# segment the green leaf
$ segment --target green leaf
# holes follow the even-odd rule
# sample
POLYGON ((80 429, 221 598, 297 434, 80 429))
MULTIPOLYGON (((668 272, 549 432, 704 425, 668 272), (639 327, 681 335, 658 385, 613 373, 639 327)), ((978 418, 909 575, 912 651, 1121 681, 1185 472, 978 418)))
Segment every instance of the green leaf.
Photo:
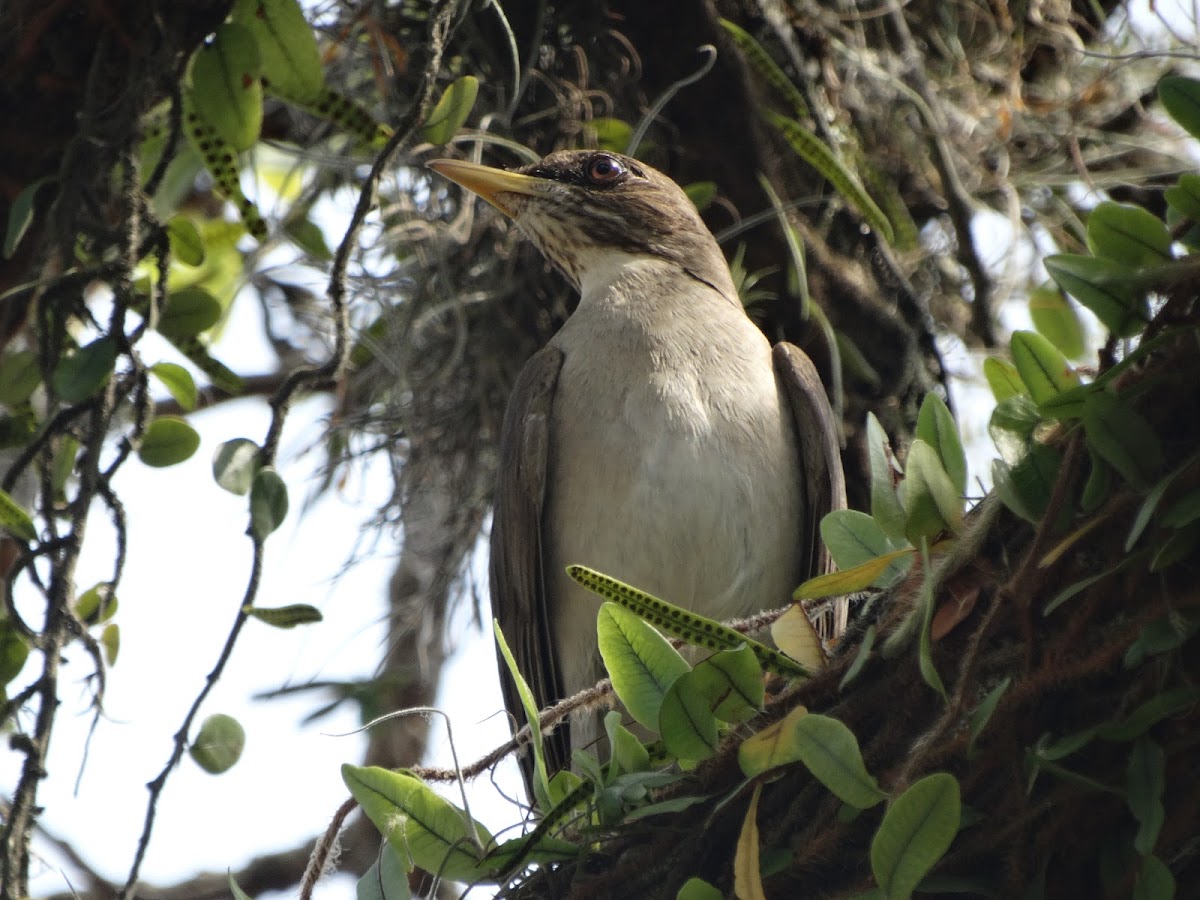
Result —
POLYGON ((1200 80, 1181 76, 1167 76, 1160 80, 1158 87, 1159 98, 1166 110, 1178 124, 1194 137, 1200 138, 1200 80))
POLYGON ((0 249, 0 258, 11 259, 20 243, 33 221, 36 205, 36 196, 41 187, 47 183, 56 180, 51 176, 44 176, 26 184, 13 200, 9 208, 9 215, 3 245, 0 249))
POLYGON ((1133 669, 1142 665, 1148 657, 1178 649, 1200 630, 1200 621, 1175 614, 1171 614, 1147 623, 1141 630, 1138 637, 1126 652, 1122 663, 1126 669, 1133 669))
POLYGON ((218 28, 212 42, 200 48, 193 57, 190 72, 192 100, 196 111, 215 132, 236 151, 244 151, 253 146, 258 139, 261 128, 263 108, 261 74, 262 63, 257 42, 253 33, 241 24, 226 23, 218 28))
MULTIPOLYGON (((17 677, 22 670, 29 655, 29 647, 22 636, 11 625, 6 618, 0 618, 0 689, 17 677)), ((0 690, 0 696, 4 691, 0 690)))
POLYGON ((630 124, 618 118, 606 117, 599 117, 584 124, 595 130, 598 149, 612 152, 625 153, 633 134, 633 129, 630 124))
POLYGON ((286 484, 273 467, 266 466, 259 469, 254 476, 250 492, 250 530, 255 537, 262 540, 276 530, 286 517, 289 506, 288 496, 286 484))
POLYGON ((763 110, 763 117, 781 133, 792 149, 828 180, 838 194, 855 206, 866 222, 889 244, 894 243, 894 232, 890 223, 880 208, 837 156, 815 135, 798 122, 769 110, 763 110))
POLYGON ((543 811, 548 811, 553 805, 551 799, 553 795, 545 762, 544 739, 540 726, 540 712, 536 701, 523 675, 520 671, 500 627, 498 620, 493 619, 493 633, 501 657, 515 686, 525 714, 526 722, 530 729, 534 766, 533 786, 536 800, 543 811))
POLYGON ((1015 465, 1023 459, 1028 450, 1035 431, 1042 419, 1037 407, 1026 394, 1017 394, 1000 401, 995 407, 989 420, 988 430, 1000 456, 1009 465, 1015 465))
POLYGON ((203 264, 206 256, 206 250, 203 240, 195 223, 185 215, 175 215, 167 224, 167 233, 173 258, 184 264, 195 267, 203 264))
POLYGON ((1171 259, 1171 235, 1161 220, 1141 207, 1104 200, 1089 213, 1087 220, 1087 244, 1092 254, 1134 267, 1148 266, 1164 263, 1171 259))
POLYGON ((1176 884, 1175 879, 1168 866, 1156 857, 1147 855, 1143 860, 1134 885, 1131 900, 1176 900, 1176 884))
POLYGON ((374 864, 361 876, 356 884, 356 893, 355 900, 411 900, 411 891, 408 878, 407 864, 390 844, 384 843, 374 864))
POLYGON ((690 670, 690 666, 660 633, 637 616, 614 603, 606 602, 599 611, 597 623, 599 649, 612 682, 614 690, 636 721, 649 729, 656 730, 663 700, 672 683, 690 670))
POLYGON ((364 812, 398 853, 417 867, 452 881, 473 882, 494 875, 493 870, 475 845, 489 846, 493 839, 480 822, 469 823, 469 817, 420 780, 408 774, 375 767, 359 767, 346 764, 341 769, 344 782, 364 812))
POLYGON ((844 570, 857 566, 900 548, 884 534, 876 520, 871 516, 857 510, 841 509, 825 514, 820 524, 820 534, 838 568, 844 570))
POLYGON ((31 542, 37 540, 37 532, 30 514, 7 492, 0 488, 0 526, 16 538, 22 541, 31 542))
POLYGON ((887 797, 867 771, 855 736, 845 724, 835 718, 808 713, 800 707, 780 721, 746 740, 739 749, 739 765, 748 778, 795 761, 801 761, 818 781, 844 802, 859 809, 868 809, 887 797))
POLYGON ((1200 222, 1200 175, 1194 174, 1182 174, 1178 180, 1177 185, 1166 189, 1164 193, 1164 198, 1175 212, 1193 222, 1200 222))
POLYGON ((283 99, 299 103, 316 100, 325 84, 317 42, 312 27, 308 22, 300 5, 296 0, 237 0, 232 11, 232 20, 253 34, 261 60, 261 73, 265 80, 265 87, 270 93, 283 99))
POLYGON ((1165 754, 1161 746, 1148 737, 1142 736, 1134 742, 1130 757, 1127 780, 1127 795, 1130 809, 1140 826, 1134 840, 1134 847, 1140 855, 1147 856, 1153 851, 1165 819, 1163 796, 1165 789, 1165 754))
POLYGON ((72 355, 61 360, 54 371, 52 382, 55 393, 66 403, 78 403, 94 395, 108 380, 114 370, 117 352, 115 342, 108 338, 100 338, 81 348, 72 355))
POLYGON ((1200 523, 1195 523, 1170 532, 1167 540, 1160 545, 1153 554, 1148 570, 1153 573, 1160 572, 1192 556, 1193 552, 1200 546, 1200 523))
POLYGON ((29 399, 33 392, 41 382, 41 373, 36 354, 30 350, 10 350, 6 349, 0 360, 0 403, 10 407, 18 405, 29 399))
POLYGON ((913 546, 920 546, 922 540, 931 541, 942 531, 956 532, 961 529, 963 518, 963 500, 938 458, 935 450, 923 440, 916 439, 910 447, 906 461, 905 479, 902 485, 902 500, 907 513, 905 528, 906 537, 913 546))
POLYGON ((677 893, 675 900, 723 900, 725 895, 719 890, 707 882, 697 877, 692 877, 681 887, 677 893))
POLYGON ((189 287, 170 293, 157 324, 157 329, 167 340, 176 341, 191 338, 212 327, 220 320, 223 312, 220 302, 207 291, 201 288, 189 287))
POLYGON ((1007 361, 996 357, 989 357, 984 360, 983 367, 984 375, 997 403, 1003 402, 1011 397, 1022 395, 1028 397, 1029 393, 1015 366, 1007 361))
POLYGON ((195 762, 205 771, 211 774, 220 774, 232 768, 239 760, 245 746, 245 731, 238 721, 230 716, 222 714, 214 714, 205 719, 189 749, 189 753, 195 762))
POLYGON ((423 132, 425 139, 435 145, 445 144, 453 137, 467 120, 475 103, 478 91, 478 78, 468 75, 457 79, 448 86, 427 119, 423 132))
POLYGON ((973 755, 975 745, 978 738, 982 733, 1004 694, 1011 685, 1012 677, 1008 676, 993 688, 989 692, 971 714, 969 719, 970 731, 970 740, 968 746, 968 756, 973 755))
POLYGON ((718 723, 711 709, 710 698, 694 683, 694 670, 682 674, 671 683, 662 698, 656 729, 661 736, 666 749, 679 760, 686 763, 694 763, 710 758, 715 752, 718 739, 718 723))
POLYGON ((114 623, 110 623, 102 630, 99 642, 103 650, 106 663, 110 667, 115 665, 119 653, 120 643, 120 626, 114 623))
POLYGON ((250 439, 236 438, 221 443, 215 452, 212 466, 214 480, 224 489, 238 496, 247 494, 250 490, 260 466, 260 447, 250 439))
POLYGON ((712 202, 716 198, 718 189, 716 183, 711 181, 701 181, 684 186, 685 193, 699 212, 703 212, 712 202))
POLYGON ((138 456, 144 464, 155 468, 168 467, 183 462, 192 456, 200 445, 200 436, 184 419, 173 416, 163 416, 152 421, 145 431, 138 449, 138 456))
POLYGON ((959 785, 954 777, 946 773, 934 773, 923 778, 909 787, 888 809, 872 841, 870 852, 871 867, 877 882, 890 900, 907 900, 920 882, 949 848, 959 828, 961 806, 959 785))
POLYGON ((1138 707, 1122 722, 1109 724, 1099 729, 1100 737, 1110 741, 1129 741, 1143 734, 1160 721, 1183 711, 1200 699, 1200 688, 1192 687, 1181 687, 1171 689, 1155 695, 1138 707))
POLYGON ((1087 350, 1082 322, 1075 307, 1054 284, 1046 283, 1030 291, 1028 302, 1029 310, 1035 329, 1045 337, 1069 359, 1080 359, 1087 350))
POLYGON ((74 611, 76 616, 87 626, 93 626, 108 621, 114 617, 118 609, 119 604, 111 582, 100 582, 80 595, 75 602, 74 611))
POLYGON ((635 773, 649 771, 650 762, 648 750, 632 732, 622 724, 622 714, 614 709, 605 715, 604 723, 611 750, 611 759, 619 768, 619 773, 635 773))
POLYGON ((871 516, 884 534, 893 539, 903 539, 906 519, 904 508, 901 504, 895 485, 897 473, 892 460, 890 442, 886 432, 873 413, 867 413, 867 443, 871 480, 871 516))
POLYGON ((176 364, 163 362, 152 365, 149 370, 167 389, 171 395, 183 409, 190 411, 195 408, 197 400, 197 389, 193 378, 188 370, 176 364))
POLYGON ((943 468, 948 475, 956 491, 961 495, 965 493, 967 478, 966 458, 955 422, 945 402, 935 392, 929 392, 924 398, 918 415, 916 437, 924 441, 934 449, 943 468))
POLYGON ((696 665, 689 676, 691 687, 706 699, 712 712, 718 720, 731 723, 743 722, 751 718, 762 709, 765 693, 762 669, 753 651, 747 645, 731 650, 719 651, 696 665))
POLYGON ((285 232, 297 246, 315 260, 324 262, 332 260, 333 254, 329 247, 322 229, 308 217, 297 216, 286 219, 283 226, 285 232))
POLYGON ((862 638, 860 645, 853 661, 844 674, 839 684, 838 691, 843 691, 859 674, 871 657, 873 647, 876 637, 876 624, 871 624, 867 628, 862 638))
POLYGON ((254 606, 244 609, 248 615, 276 628, 289 629, 300 625, 317 623, 323 620, 322 613, 313 606, 306 604, 292 604, 280 607, 268 608, 254 606))
POLYGON ((993 460, 993 480, 994 488, 1001 500, 1013 513, 1035 524, 1040 522, 1047 505, 1061 462, 1061 456, 1054 448, 1034 442, 1021 462, 1011 467, 1001 459, 993 460))
MULTIPOLYGON (((1114 335, 1121 337, 1136 335, 1150 319, 1147 300, 1132 280, 1132 271, 1126 264, 1105 258, 1067 254, 1047 256, 1043 261, 1048 272, 1060 287, 1093 312, 1114 335)), ((1033 398, 1039 399, 1036 391, 1033 398)))
POLYGON ((1011 348, 1014 364, 1033 401, 1038 405, 1080 384, 1078 375, 1070 366, 1063 355, 1044 337, 1036 332, 1015 331, 1011 339, 1011 348))
POLYGON ((918 664, 922 678, 929 686, 940 694, 943 700, 948 702, 947 691, 932 658, 932 640, 931 631, 936 602, 933 589, 934 580, 929 558, 929 554, 923 543, 921 558, 924 572, 919 595, 919 602, 922 615, 922 619, 918 642, 918 664))
POLYGON ((1129 403, 1104 390, 1091 393, 1084 405, 1082 420, 1087 436, 1088 445, 1109 464, 1135 489, 1144 490, 1160 477, 1163 463, 1161 442, 1153 428, 1145 418, 1130 407, 1129 403))

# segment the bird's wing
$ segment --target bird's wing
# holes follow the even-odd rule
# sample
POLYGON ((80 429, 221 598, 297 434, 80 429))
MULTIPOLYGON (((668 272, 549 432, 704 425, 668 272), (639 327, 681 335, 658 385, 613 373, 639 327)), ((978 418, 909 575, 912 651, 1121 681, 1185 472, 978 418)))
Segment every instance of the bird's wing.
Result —
MULTIPOLYGON (((817 370, 806 354, 791 343, 779 343, 772 349, 776 375, 784 386, 793 414, 804 491, 806 520, 803 524, 803 546, 805 578, 829 571, 832 563, 819 535, 819 523, 827 512, 846 507, 846 495, 838 436, 838 427, 817 370)), ((846 611, 842 603, 835 610, 834 637, 845 630, 846 611)))
MULTIPOLYGON (((551 410, 563 355, 556 347, 546 347, 533 356, 521 371, 507 406, 500 442, 500 461, 490 544, 490 590, 493 612, 540 709, 561 699, 563 689, 548 618, 543 537, 543 511, 549 462, 551 410)), ((568 764, 569 734, 565 723, 545 740, 547 762, 551 773, 568 764)), ((517 729, 526 722, 524 711, 514 682, 501 661, 501 681, 507 710, 517 729)), ((525 753, 519 759, 532 798, 532 755, 525 753)))

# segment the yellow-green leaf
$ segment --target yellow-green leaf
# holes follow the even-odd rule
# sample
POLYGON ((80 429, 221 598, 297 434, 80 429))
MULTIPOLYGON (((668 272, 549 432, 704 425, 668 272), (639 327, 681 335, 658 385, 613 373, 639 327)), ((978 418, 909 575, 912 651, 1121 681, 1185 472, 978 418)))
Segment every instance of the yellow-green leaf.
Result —
POLYGON ((1079 376, 1070 366, 1063 355, 1044 337, 1036 332, 1015 331, 1011 339, 1011 347, 1014 364, 1035 403, 1039 404, 1079 385, 1079 376))
POLYGON ((478 91, 478 78, 468 75, 457 79, 448 86, 427 119, 423 132, 426 140, 437 145, 445 144, 454 136, 466 121, 474 105, 478 91))
POLYGON ((895 561, 915 554, 915 550, 910 547, 891 552, 875 558, 852 568, 815 577, 805 582, 793 592, 793 600, 812 600, 830 596, 839 596, 863 590, 875 583, 895 561))
POLYGON ((317 623, 323 620, 322 612, 308 604, 293 604, 285 606, 269 608, 253 606, 247 607, 245 611, 248 615, 276 628, 289 629, 300 625, 317 623))
POLYGON ((197 764, 205 771, 211 774, 220 774, 231 768, 239 760, 245 745, 245 731, 238 721, 229 715, 216 714, 210 716, 203 722, 197 735, 189 749, 189 753, 197 764))
POLYGON ((313 100, 318 96, 325 83, 317 42, 312 27, 308 22, 300 5, 296 0, 236 0, 232 13, 232 20, 253 33, 261 59, 261 72, 268 92, 283 99, 300 103, 313 100))
POLYGON ((1028 303, 1029 310, 1035 329, 1049 340, 1069 359, 1078 359, 1084 355, 1086 348, 1082 322, 1074 306, 1054 284, 1046 283, 1030 292, 1028 303))
POLYGON ((190 79, 194 108, 211 128, 236 151, 248 150, 257 140, 261 129, 262 113, 261 57, 255 35, 243 25, 227 23, 219 27, 212 41, 197 51, 191 64, 190 79))
POLYGON ((759 833, 757 823, 757 809, 762 787, 762 783, 756 783, 746 813, 736 847, 733 867, 734 871, 734 892, 738 900, 766 900, 761 874, 760 861, 759 833))
POLYGON ((30 515, 8 492, 0 489, 0 526, 19 540, 32 542, 37 539, 37 533, 30 515))
POLYGON ((168 467, 187 460, 195 453, 200 443, 200 436, 183 418, 172 416, 162 416, 151 422, 143 436, 138 452, 138 456, 144 464, 153 467, 168 467))

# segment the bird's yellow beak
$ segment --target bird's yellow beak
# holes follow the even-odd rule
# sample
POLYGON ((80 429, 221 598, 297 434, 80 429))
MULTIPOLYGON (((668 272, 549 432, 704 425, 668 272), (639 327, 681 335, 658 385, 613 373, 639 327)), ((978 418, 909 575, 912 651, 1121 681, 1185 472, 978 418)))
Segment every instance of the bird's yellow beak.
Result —
POLYGON ((515 216, 517 210, 505 203, 502 194, 537 196, 543 179, 465 161, 444 159, 427 162, 428 167, 481 197, 509 217, 515 216))

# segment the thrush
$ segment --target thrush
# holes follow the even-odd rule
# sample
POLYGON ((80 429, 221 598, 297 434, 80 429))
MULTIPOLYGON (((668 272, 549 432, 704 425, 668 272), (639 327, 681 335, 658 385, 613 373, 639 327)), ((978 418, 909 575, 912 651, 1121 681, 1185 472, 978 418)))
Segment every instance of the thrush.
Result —
MULTIPOLYGON (((797 584, 824 566, 816 525, 827 511, 845 505, 844 485, 832 413, 816 370, 807 356, 791 344, 772 346, 743 310, 725 257, 685 193, 669 177, 630 157, 601 151, 561 151, 514 172, 448 159, 429 163, 437 172, 484 198, 509 217, 580 292, 578 307, 547 345, 529 360, 518 377, 504 417, 490 550, 490 590, 494 613, 540 708, 590 687, 605 675, 595 633, 600 600, 570 579, 564 567, 580 563, 713 619, 727 620, 786 603, 797 584)), ((572 751, 601 737, 600 718, 594 713, 558 728, 545 742, 549 771, 569 765, 572 751)), ((501 674, 507 708, 515 722, 524 721, 520 698, 502 663, 501 674)), ((522 762, 529 785, 529 759, 522 762)))

